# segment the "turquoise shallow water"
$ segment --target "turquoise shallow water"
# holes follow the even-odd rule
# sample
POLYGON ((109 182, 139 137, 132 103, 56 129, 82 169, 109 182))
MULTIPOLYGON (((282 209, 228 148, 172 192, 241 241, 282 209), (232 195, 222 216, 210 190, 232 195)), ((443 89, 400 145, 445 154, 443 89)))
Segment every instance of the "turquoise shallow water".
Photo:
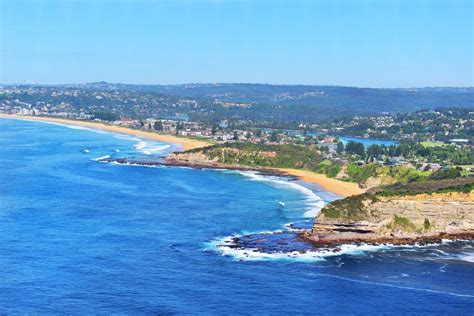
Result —
POLYGON ((178 168, 153 168, 99 163, 93 159, 104 156, 137 157, 160 156, 173 149, 166 144, 140 140, 133 137, 58 125, 0 118, 0 312, 45 313, 206 314, 256 314, 373 313, 443 313, 472 314, 474 310, 474 245, 469 242, 448 243, 426 247, 344 247, 334 252, 316 252, 308 245, 294 240, 295 235, 284 227, 289 223, 296 223, 295 227, 305 226, 313 212, 336 197, 317 188, 276 178, 272 179, 232 172, 178 168), (231 241, 234 236, 242 236, 237 246, 231 241))

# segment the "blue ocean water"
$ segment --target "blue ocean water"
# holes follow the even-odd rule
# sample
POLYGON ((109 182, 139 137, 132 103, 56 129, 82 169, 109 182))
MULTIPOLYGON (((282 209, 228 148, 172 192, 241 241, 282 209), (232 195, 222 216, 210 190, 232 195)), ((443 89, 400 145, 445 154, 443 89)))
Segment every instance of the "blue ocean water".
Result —
POLYGON ((237 172, 158 167, 144 167, 99 163, 94 159, 105 156, 144 157, 163 155, 174 148, 164 144, 121 135, 75 127, 0 118, 0 313, 187 314, 325 314, 329 313, 360 314, 377 313, 394 314, 472 314, 474 310, 474 245, 470 242, 451 242, 424 247, 395 247, 345 246, 333 251, 314 251, 311 246, 297 240, 294 231, 311 224, 310 218, 323 204, 337 197, 318 188, 287 180, 237 172))

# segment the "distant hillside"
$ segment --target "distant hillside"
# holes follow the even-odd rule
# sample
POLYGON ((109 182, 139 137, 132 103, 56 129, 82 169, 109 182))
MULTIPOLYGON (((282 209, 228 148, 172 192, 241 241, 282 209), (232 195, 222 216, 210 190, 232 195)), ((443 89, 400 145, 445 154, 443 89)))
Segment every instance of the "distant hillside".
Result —
POLYGON ((249 103, 256 106, 248 110, 258 110, 266 116, 270 116, 276 119, 282 119, 287 113, 293 119, 300 120, 305 115, 311 115, 312 111, 324 110, 329 112, 349 115, 354 114, 368 114, 386 112, 409 112, 424 109, 431 109, 439 107, 461 107, 474 108, 474 88, 428 88, 406 89, 381 89, 329 86, 247 84, 193 84, 171 85, 136 85, 99 83, 90 85, 98 87, 108 86, 110 88, 135 90, 140 91, 156 92, 200 99, 215 99, 228 102, 249 103))
POLYGON ((0 86, 0 102, 4 102, 6 106, 17 104, 31 107, 32 104, 49 104, 83 111, 90 114, 98 112, 111 112, 136 118, 145 117, 168 117, 185 116, 192 120, 215 122, 223 119, 251 121, 269 125, 292 126, 301 123, 315 123, 341 117, 351 117, 355 115, 367 115, 387 113, 413 112, 421 109, 448 108, 465 108, 474 109, 474 88, 433 88, 411 89, 379 89, 325 86, 248 84, 194 84, 172 85, 145 85, 115 84, 104 82, 97 83, 58 85, 36 85, 0 86))

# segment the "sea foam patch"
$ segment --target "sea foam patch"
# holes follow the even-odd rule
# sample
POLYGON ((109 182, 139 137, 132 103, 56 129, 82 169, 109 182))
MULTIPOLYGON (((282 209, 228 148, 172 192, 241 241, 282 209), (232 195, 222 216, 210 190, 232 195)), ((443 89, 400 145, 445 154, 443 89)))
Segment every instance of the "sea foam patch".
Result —
POLYGON ((290 251, 265 251, 265 246, 258 248, 246 247, 235 241, 241 236, 235 235, 214 240, 206 245, 206 250, 214 251, 224 256, 228 256, 240 261, 284 261, 307 262, 312 262, 323 261, 330 257, 345 255, 354 256, 360 256, 369 253, 391 248, 395 246, 388 244, 375 245, 365 244, 346 244, 331 248, 319 248, 297 249, 290 251))
POLYGON ((135 149, 145 154, 146 155, 151 155, 168 149, 172 147, 171 146, 167 144, 152 142, 147 142, 143 140, 139 140, 134 146, 135 149))

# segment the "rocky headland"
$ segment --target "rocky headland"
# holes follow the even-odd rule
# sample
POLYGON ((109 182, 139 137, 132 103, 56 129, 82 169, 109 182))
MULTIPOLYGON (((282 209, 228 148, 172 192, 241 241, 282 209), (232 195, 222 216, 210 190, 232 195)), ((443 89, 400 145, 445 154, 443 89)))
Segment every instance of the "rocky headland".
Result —
POLYGON ((181 157, 177 158, 176 157, 181 154, 173 153, 164 158, 142 159, 144 158, 113 158, 109 157, 98 159, 98 162, 123 164, 145 166, 157 166, 180 167, 186 167, 196 169, 210 169, 227 170, 250 171, 255 171, 262 175, 269 175, 286 177, 292 180, 297 180, 298 178, 278 169, 270 168, 248 166, 242 165, 221 163, 205 159, 200 159, 196 157, 197 155, 191 155, 192 159, 186 159, 181 157))
POLYGON ((318 245, 334 245, 348 243, 363 243, 377 244, 384 243, 399 244, 430 243, 439 242, 443 239, 474 239, 474 177, 432 181, 379 188, 363 194, 332 202, 323 208, 317 217, 311 230, 303 232, 300 236, 304 239, 318 245))
MULTIPOLYGON (((301 238, 316 245, 327 246, 349 243, 366 243, 375 244, 388 243, 395 244, 436 243, 444 239, 474 239, 474 176, 461 178, 437 180, 426 180, 391 184, 372 188, 361 194, 354 193, 346 194, 347 197, 333 202, 324 207, 318 215, 312 228, 299 234, 301 238)), ((291 173, 292 169, 256 166, 251 166, 234 162, 228 163, 218 155, 243 154, 232 148, 226 148, 217 155, 211 155, 202 149, 172 153, 165 158, 151 159, 105 158, 100 161, 151 166, 168 166, 189 167, 199 169, 220 169, 254 171, 264 175, 291 176, 293 180, 300 179, 308 180, 299 173, 291 173)), ((355 184, 325 177, 321 182, 332 181, 329 187, 340 186, 341 192, 347 189, 341 184, 357 186, 355 184)), ((273 152, 259 152, 259 159, 263 154, 271 156, 273 152)))

